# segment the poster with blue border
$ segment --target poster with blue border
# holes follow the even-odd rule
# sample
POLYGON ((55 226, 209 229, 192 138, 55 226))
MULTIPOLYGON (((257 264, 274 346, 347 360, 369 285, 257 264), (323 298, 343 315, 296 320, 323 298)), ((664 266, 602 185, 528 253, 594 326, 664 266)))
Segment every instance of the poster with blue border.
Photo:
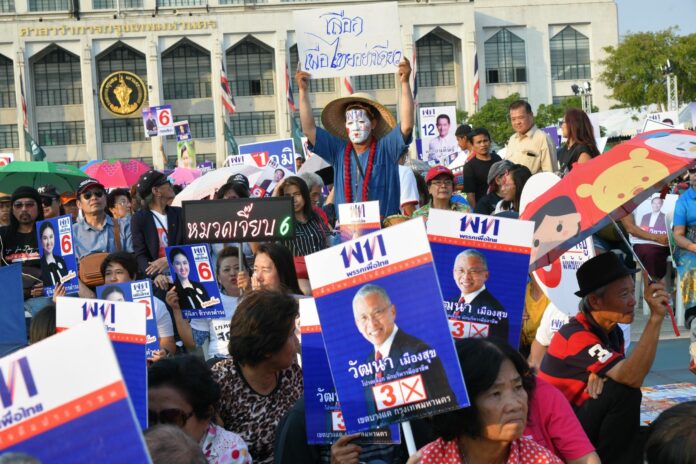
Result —
MULTIPOLYGON (((323 339, 315 302, 312 298, 299 299, 302 344, 303 374, 305 397, 305 408, 307 440, 309 445, 330 445, 346 433, 346 428, 339 402, 333 382, 323 339)), ((400 428, 393 424, 386 428, 366 431, 361 433, 361 437, 353 442, 360 444, 389 444, 400 443, 400 428)))
POLYGON ((296 172, 294 144, 292 138, 284 139, 272 140, 239 145, 239 155, 247 155, 256 154, 255 159, 262 160, 260 166, 265 167, 269 160, 273 160, 274 162, 292 173, 296 172))
POLYGON ((137 281, 107 284, 96 288, 97 298, 110 301, 123 301, 140 303, 145 305, 146 309, 146 357, 149 359, 153 357, 160 348, 157 323, 154 306, 151 283, 149 279, 137 281))
POLYGON ((381 227, 379 205, 379 201, 371 201, 367 202, 343 203, 338 205, 338 209, 340 237, 341 241, 345 242, 362 236, 380 229, 381 227))
POLYGON ((78 292, 79 287, 76 261, 73 243, 71 215, 65 215, 37 222, 36 226, 40 257, 41 277, 44 285, 43 290, 44 296, 53 297, 55 286, 61 283, 65 286, 66 294, 73 294, 78 292))
POLYGON ((2 422, 0 429, 0 454, 5 458, 24 455, 44 464, 80 464, 89 462, 108 463, 151 463, 150 459, 111 344, 100 321, 93 319, 77 325, 71 330, 49 337, 38 343, 0 359, 0 415, 2 422))
POLYGON ((460 408, 470 404, 449 328, 423 221, 408 221, 307 256, 306 261, 335 387, 340 399, 347 432, 353 433, 460 408))
POLYGON ((183 245, 172 247, 166 247, 165 252, 178 297, 183 317, 189 319, 216 319, 226 317, 221 301, 219 286, 215 278, 210 258, 210 249, 208 244, 199 244, 195 245, 183 245))
POLYGON ((534 222, 475 214, 431 209, 427 226, 428 234, 443 297, 442 301, 446 309, 453 338, 482 337, 495 337, 507 340, 511 346, 518 348, 522 321, 534 222))
POLYGON ((0 266, 0 292, 2 292, 3 300, 2 310, 0 312, 0 356, 3 356, 27 345, 27 329, 25 317, 24 303, 21 271, 23 267, 18 263, 5 266, 0 266))
MULTIPOLYGON (((139 422, 144 431, 147 427, 147 366, 145 354, 146 336, 145 309, 141 303, 67 297, 58 297, 56 305, 56 330, 59 332, 70 329, 90 319, 98 319, 104 324, 110 339, 139 422)), ((89 345, 81 344, 85 351, 89 351, 89 345)))

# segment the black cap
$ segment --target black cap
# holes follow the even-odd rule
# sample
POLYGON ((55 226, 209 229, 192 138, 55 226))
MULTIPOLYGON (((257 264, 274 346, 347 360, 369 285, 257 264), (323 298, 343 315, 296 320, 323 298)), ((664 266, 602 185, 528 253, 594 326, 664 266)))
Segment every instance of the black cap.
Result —
POLYGON ((76 195, 79 196, 87 190, 98 187, 105 191, 105 186, 95 179, 89 178, 90 179, 83 180, 78 186, 76 190, 76 195))
POLYGON ((579 291, 575 292, 576 296, 583 297, 606 285, 623 277, 637 273, 640 270, 628 268, 620 258, 614 252, 606 252, 594 257, 582 264, 577 271, 576 276, 579 286, 579 291))
POLYGON ((250 188, 248 178, 244 175, 240 173, 238 173, 233 175, 228 178, 227 183, 244 185, 243 186, 248 190, 250 188))
POLYGON ((45 184, 47 185, 40 186, 37 190, 39 194, 43 197, 54 198, 59 198, 60 196, 56 189, 56 187, 50 184, 45 184))
POLYGON ((136 188, 138 195, 142 198, 144 198, 151 193, 153 187, 159 186, 164 184, 168 182, 167 178, 162 172, 155 170, 149 170, 140 176, 136 184, 136 188))
POLYGON ((35 200, 37 204, 41 204, 41 198, 37 190, 32 187, 26 186, 23 186, 16 188, 12 195, 11 200, 13 203, 17 200, 21 198, 31 198, 35 200))

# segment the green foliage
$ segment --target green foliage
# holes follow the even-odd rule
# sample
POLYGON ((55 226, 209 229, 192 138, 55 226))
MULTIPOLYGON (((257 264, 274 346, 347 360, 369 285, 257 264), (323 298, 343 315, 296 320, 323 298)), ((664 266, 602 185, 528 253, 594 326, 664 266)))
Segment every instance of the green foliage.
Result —
POLYGON ((490 132, 493 142, 500 146, 505 145, 510 136, 514 133, 509 120, 508 108, 510 104, 516 100, 520 99, 520 95, 517 92, 503 99, 491 98, 474 114, 468 119, 468 123, 474 128, 484 127, 490 132))
POLYGON ((456 113, 456 118, 458 125, 467 123, 468 119, 469 119, 468 112, 465 111, 457 108, 456 113))
POLYGON ((689 102, 696 99, 696 72, 693 67, 696 60, 696 34, 678 36, 673 28, 658 32, 640 32, 627 35, 621 44, 603 48, 608 57, 600 62, 605 69, 599 78, 612 90, 612 97, 626 106, 637 107, 653 103, 666 103, 666 89, 662 72, 660 68, 669 58, 674 66, 678 81, 678 96, 680 102, 689 102))

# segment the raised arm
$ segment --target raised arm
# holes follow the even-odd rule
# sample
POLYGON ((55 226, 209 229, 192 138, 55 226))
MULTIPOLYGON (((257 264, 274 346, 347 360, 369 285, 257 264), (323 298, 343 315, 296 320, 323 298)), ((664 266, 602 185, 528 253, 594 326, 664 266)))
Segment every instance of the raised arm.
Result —
POLYGON ((410 137, 414 126, 414 102, 409 80, 412 69, 409 60, 404 57, 399 64, 397 74, 401 84, 400 107, 400 121, 401 132, 405 142, 410 137))
POLYGON ((295 78, 299 93, 300 118, 302 129, 310 144, 314 145, 316 138, 316 128, 309 95, 309 86, 310 74, 304 71, 298 70, 295 75, 295 78))

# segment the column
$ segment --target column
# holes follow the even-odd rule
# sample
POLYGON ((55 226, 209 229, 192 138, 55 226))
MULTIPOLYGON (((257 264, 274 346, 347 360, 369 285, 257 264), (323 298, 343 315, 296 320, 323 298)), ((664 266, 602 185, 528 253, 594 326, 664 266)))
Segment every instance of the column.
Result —
POLYGON ((96 81, 96 71, 93 65, 92 52, 92 43, 90 37, 83 37, 81 40, 81 49, 82 51, 80 59, 81 64, 80 68, 82 84, 83 106, 86 149, 87 159, 102 159, 101 130, 98 110, 96 105, 100 104, 99 100, 97 96, 98 91, 96 81))
MULTIPOLYGON (((149 38, 146 53, 146 67, 148 79, 148 106, 158 106, 162 100, 161 65, 158 41, 156 35, 151 34, 149 38)), ((152 159, 152 164, 155 169, 159 170, 163 170, 165 166, 164 161, 165 145, 166 141, 164 137, 151 137, 152 159)))
POLYGON ((277 116, 276 123, 277 133, 279 138, 286 138, 290 137, 289 118, 290 109, 287 100, 285 80, 285 69, 287 57, 287 51, 286 49, 287 43, 285 39, 279 39, 276 44, 275 50, 276 102, 276 112, 277 116))

